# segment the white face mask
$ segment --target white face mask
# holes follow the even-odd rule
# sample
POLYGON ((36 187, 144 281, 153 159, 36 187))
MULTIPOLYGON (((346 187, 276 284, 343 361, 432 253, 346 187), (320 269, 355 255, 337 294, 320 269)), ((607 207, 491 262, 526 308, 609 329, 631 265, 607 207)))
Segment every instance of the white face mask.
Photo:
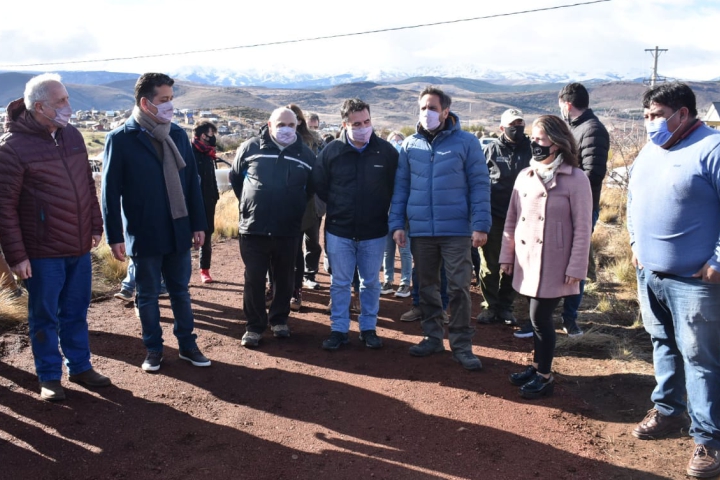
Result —
POLYGON ((172 102, 170 101, 165 102, 155 106, 152 102, 148 101, 149 103, 157 108, 158 112, 154 115, 159 123, 170 123, 173 117, 174 108, 172 102))
POLYGON ((429 131, 433 131, 437 129, 440 125, 440 113, 427 109, 420 112, 419 119, 420 122, 423 127, 424 128, 429 131))
POLYGON ((277 142, 284 146, 287 146, 295 142, 296 138, 296 130, 292 127, 287 126, 284 126, 276 128, 275 133, 275 138, 277 142))
POLYGON ((355 129, 351 128, 348 129, 348 136, 353 142, 365 144, 369 142, 373 130, 372 126, 368 126, 355 129))

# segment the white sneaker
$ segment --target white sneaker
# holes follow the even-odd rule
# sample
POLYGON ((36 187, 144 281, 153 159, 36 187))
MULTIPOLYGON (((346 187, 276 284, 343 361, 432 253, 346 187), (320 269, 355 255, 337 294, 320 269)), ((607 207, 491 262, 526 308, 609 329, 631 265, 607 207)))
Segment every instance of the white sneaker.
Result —
POLYGON ((319 283, 312 279, 307 278, 303 283, 304 287, 311 290, 315 290, 319 288, 319 283))
POLYGON ((262 336, 260 333, 253 332, 247 331, 243 336, 241 341, 241 345, 250 348, 258 346, 262 336))

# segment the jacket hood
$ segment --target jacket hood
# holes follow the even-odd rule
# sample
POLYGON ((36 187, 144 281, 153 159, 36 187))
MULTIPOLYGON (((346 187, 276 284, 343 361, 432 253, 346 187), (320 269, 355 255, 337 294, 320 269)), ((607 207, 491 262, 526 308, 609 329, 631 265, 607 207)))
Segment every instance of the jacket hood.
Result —
POLYGON ((7 118, 5 126, 7 132, 20 133, 40 135, 44 133, 50 135, 46 127, 37 122, 30 112, 26 109, 23 98, 11 102, 7 108, 7 118))

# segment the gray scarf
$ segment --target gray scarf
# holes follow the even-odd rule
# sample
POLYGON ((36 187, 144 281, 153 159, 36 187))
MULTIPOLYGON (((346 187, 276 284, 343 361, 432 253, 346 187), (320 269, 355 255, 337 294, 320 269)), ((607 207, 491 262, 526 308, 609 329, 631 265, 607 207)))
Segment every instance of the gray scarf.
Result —
POLYGON ((148 134, 160 143, 162 147, 162 165, 166 189, 170 205, 172 218, 176 219, 188 216, 187 208, 179 174, 178 172, 186 166, 185 162, 179 152, 176 145, 169 135, 171 127, 171 123, 159 123, 149 115, 143 111, 136 105, 131 113, 140 126, 146 130, 148 134))

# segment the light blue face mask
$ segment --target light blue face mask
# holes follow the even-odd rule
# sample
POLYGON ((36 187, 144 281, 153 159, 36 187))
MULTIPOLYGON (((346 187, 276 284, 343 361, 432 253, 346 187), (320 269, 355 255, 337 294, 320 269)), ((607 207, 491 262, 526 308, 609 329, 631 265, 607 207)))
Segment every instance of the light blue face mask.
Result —
POLYGON ((656 146, 661 146, 666 144, 677 130, 670 132, 667 126, 667 121, 677 114, 679 110, 666 119, 664 118, 659 118, 646 122, 645 127, 649 138, 656 146))

